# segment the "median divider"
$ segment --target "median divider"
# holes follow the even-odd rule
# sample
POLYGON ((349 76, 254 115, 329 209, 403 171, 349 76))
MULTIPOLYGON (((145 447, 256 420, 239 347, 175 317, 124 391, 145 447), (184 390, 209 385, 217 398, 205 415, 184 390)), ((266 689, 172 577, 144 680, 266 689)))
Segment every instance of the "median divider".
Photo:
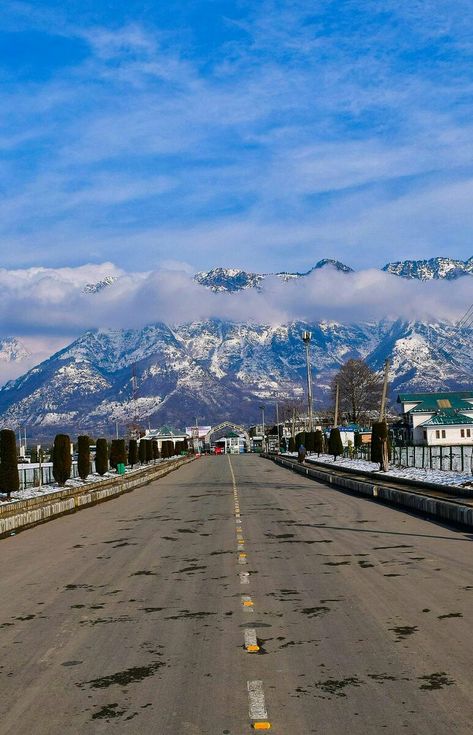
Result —
MULTIPOLYGON (((296 461, 276 455, 262 454, 261 456, 302 475, 320 481, 333 487, 352 494, 361 495, 382 503, 407 510, 443 522, 462 526, 471 529, 473 528, 473 506, 464 501, 453 499, 449 497, 442 498, 430 494, 435 486, 431 483, 415 482, 415 487, 409 488, 410 481, 405 479, 403 487, 390 487, 391 479, 383 481, 379 474, 371 480, 366 472, 367 477, 360 477, 358 470, 350 470, 344 466, 343 471, 328 465, 320 466, 311 463, 300 464, 296 461)), ((436 492, 440 495, 445 492, 444 486, 436 485, 436 492)), ((396 484, 400 484, 400 478, 396 478, 396 484)))
POLYGON ((7 536, 61 516, 70 513, 89 507, 116 497, 165 476, 174 470, 189 462, 193 461, 194 457, 186 457, 160 463, 152 467, 147 467, 131 473, 76 487, 63 489, 59 491, 27 500, 7 503, 0 506, 0 538, 7 536))

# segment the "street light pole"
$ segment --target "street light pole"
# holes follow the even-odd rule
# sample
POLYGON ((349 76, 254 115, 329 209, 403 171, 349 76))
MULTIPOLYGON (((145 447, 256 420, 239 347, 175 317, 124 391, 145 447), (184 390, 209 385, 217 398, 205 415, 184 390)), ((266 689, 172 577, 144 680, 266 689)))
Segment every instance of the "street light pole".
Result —
POLYGON ((310 352, 311 332, 307 331, 302 331, 302 339, 305 345, 306 353, 307 381, 307 392, 308 408, 309 428, 309 432, 312 432, 313 428, 312 411, 312 382, 311 375, 310 352))

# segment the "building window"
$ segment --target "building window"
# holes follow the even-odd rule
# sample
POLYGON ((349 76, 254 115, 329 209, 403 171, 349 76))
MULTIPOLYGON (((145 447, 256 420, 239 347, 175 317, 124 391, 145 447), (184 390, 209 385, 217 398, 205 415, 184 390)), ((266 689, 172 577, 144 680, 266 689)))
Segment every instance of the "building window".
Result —
POLYGON ((465 436, 465 430, 463 429, 459 430, 461 431, 461 437, 464 438, 465 436))
POLYGON ((444 430, 442 430, 442 438, 446 438, 446 431, 444 430))
POLYGON ((436 433, 436 438, 439 439, 440 437, 440 431, 438 430, 436 430, 435 435, 436 433))

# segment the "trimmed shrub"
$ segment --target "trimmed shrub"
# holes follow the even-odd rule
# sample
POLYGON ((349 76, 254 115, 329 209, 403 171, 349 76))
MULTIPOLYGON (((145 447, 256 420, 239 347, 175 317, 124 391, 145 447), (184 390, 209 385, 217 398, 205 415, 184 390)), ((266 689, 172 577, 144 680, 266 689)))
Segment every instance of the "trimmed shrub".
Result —
POLYGON ((324 437, 323 433, 320 429, 315 431, 314 440, 314 450, 320 457, 320 453, 323 453, 324 449, 324 437))
POLYGON ((153 459, 153 451, 152 442, 151 440, 147 440, 145 441, 146 455, 146 462, 148 463, 152 461, 153 459))
POLYGON ((0 491, 6 493, 9 498, 11 493, 18 491, 20 486, 19 482, 18 461, 17 455, 16 436, 14 431, 9 429, 4 429, 0 431, 0 491))
POLYGON ((296 446, 296 450, 294 451, 298 451, 299 447, 302 444, 307 450, 306 443, 306 432, 301 432, 297 434, 296 435, 295 440, 296 446))
POLYGON ((53 454, 53 467, 52 469, 54 478, 59 485, 64 485, 66 481, 70 478, 72 465, 71 445, 70 436, 63 434, 59 434, 55 436, 53 454))
POLYGON ((138 444, 136 439, 130 439, 128 449, 128 462, 132 468, 138 461, 138 444))
POLYGON ((188 439, 186 436, 183 441, 183 450, 187 452, 189 448, 188 443, 188 439))
POLYGON ((388 429, 386 421, 374 422, 372 427, 371 448, 371 462, 379 462, 381 465, 383 461, 383 443, 388 442, 388 457, 390 457, 390 448, 389 442, 388 429))
POLYGON ((78 472, 79 476, 82 480, 86 479, 90 472, 90 450, 89 435, 79 435, 78 438, 78 472))
POLYGON ((174 442, 169 440, 168 440, 164 442, 164 446, 166 447, 166 455, 169 459, 170 458, 174 456, 174 442))
POLYGON ((340 430, 337 428, 333 428, 330 433, 329 440, 329 453, 333 455, 335 460, 340 455, 343 453, 343 446, 340 434, 340 430))
POLYGON ((139 444, 138 450, 139 460, 141 464, 145 464, 147 460, 146 443, 147 440, 141 438, 139 444))
POLYGON ((156 439, 152 439, 152 448, 153 460, 155 461, 160 458, 159 448, 158 443, 156 439))
POLYGON ((127 464, 126 444, 124 439, 113 439, 111 443, 110 452, 110 465, 113 469, 117 469, 118 464, 127 464))
POLYGON ((108 454, 108 444, 106 438, 98 438, 96 442, 96 448, 95 467, 98 474, 102 476, 107 472, 109 467, 108 454))
POLYGON ((354 445, 355 449, 359 449, 362 445, 362 440, 361 433, 359 432, 355 432, 354 437, 354 445))
POLYGON ((291 452, 296 452, 296 442, 295 438, 291 436, 289 439, 289 444, 288 451, 291 452))

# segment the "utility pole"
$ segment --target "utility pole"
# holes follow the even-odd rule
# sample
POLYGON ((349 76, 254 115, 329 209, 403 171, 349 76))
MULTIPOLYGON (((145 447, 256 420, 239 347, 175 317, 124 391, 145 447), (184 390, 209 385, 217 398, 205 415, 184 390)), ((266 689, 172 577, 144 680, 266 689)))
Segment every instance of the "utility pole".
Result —
MULTIPOLYGON (((381 422, 385 422, 385 409, 388 383, 389 361, 387 358, 384 365, 384 378, 379 420, 381 422)), ((381 465, 380 469, 385 472, 388 471, 389 467, 388 438, 382 438, 381 457, 381 465)))
POLYGON ((278 445, 277 450, 279 453, 281 444, 280 439, 279 415, 279 410, 278 403, 276 400, 276 421, 278 440, 278 445))
POLYGON ((335 408, 334 421, 334 428, 337 428, 338 424, 339 404, 339 386, 337 383, 336 388, 335 408))
POLYGON ((381 402, 379 420, 380 422, 385 420, 385 408, 386 402, 388 381, 389 365, 389 360, 386 358, 384 366, 384 379, 382 395, 381 402))
POLYGON ((262 448, 264 452, 265 448, 265 412, 264 405, 259 405, 260 409, 262 413, 262 434, 263 438, 262 443, 262 448))
POLYGON ((308 408, 309 432, 312 432, 313 428, 312 417, 312 384, 311 373, 310 352, 311 332, 307 331, 302 331, 302 340, 305 344, 306 354, 307 380, 307 394, 308 408))

